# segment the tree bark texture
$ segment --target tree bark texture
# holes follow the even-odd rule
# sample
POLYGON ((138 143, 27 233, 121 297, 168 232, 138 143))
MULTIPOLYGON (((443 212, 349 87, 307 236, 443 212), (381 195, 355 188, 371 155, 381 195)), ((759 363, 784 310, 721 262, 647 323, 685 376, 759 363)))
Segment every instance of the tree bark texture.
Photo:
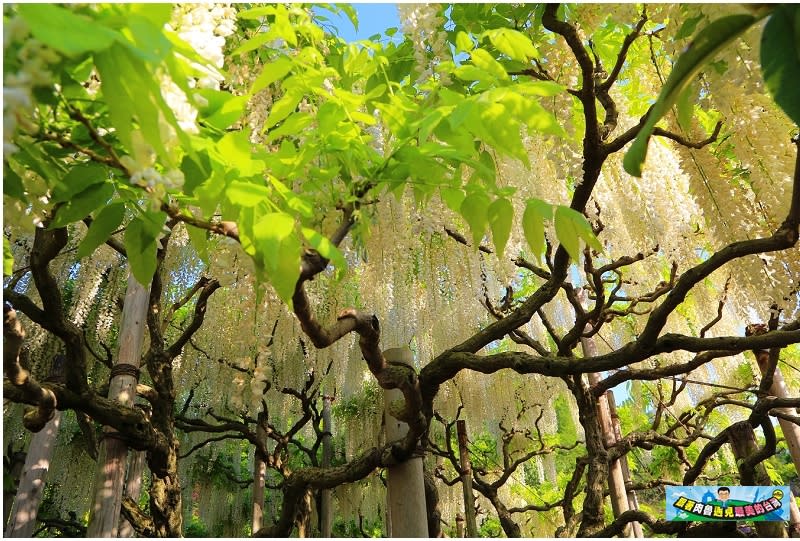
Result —
MULTIPOLYGON (((428 537, 423 464, 422 457, 413 456, 404 462, 388 467, 387 484, 387 504, 391 525, 390 537, 428 537)), ((395 389, 385 391, 385 421, 386 441, 402 440, 408 432, 409 428, 407 424, 397 419, 393 414, 403 402, 403 393, 395 389)), ((412 352, 407 348, 391 348, 382 353, 389 364, 397 363, 413 367, 412 352)))
MULTIPOLYGON (((149 295, 148 288, 139 283, 129 270, 128 282, 121 323, 119 353, 109 388, 109 399, 118 401, 132 407, 136 391, 138 368, 141 362, 145 324, 149 295)), ((101 442, 95 486, 95 495, 87 533, 89 537, 118 537, 118 529, 128 449, 127 444, 116 436, 116 431, 105 426, 105 436, 101 442)))
POLYGON ((16 498, 10 512, 10 519, 5 532, 5 537, 24 537, 28 538, 33 536, 38 510, 41 502, 55 442, 62 412, 56 410, 54 415, 41 431, 35 433, 32 437, 20 480, 16 498))
POLYGON ((467 444, 467 440, 466 421, 460 418, 457 422, 457 435, 460 458, 460 475, 463 492, 466 523, 467 536, 471 538, 478 537, 475 510, 474 496, 472 486, 472 471, 467 444))
MULTIPOLYGON (((332 424, 332 408, 333 396, 323 396, 323 402, 322 421, 323 425, 322 448, 322 468, 330 467, 333 459, 332 424)), ((320 505, 320 527, 321 537, 328 538, 332 536, 333 517, 332 500, 332 491, 328 489, 321 490, 320 505)))
MULTIPOLYGON (((580 537, 590 536, 600 531, 604 526, 604 486, 609 478, 609 460, 608 453, 605 447, 605 436, 599 416, 600 409, 596 398, 579 375, 572 379, 572 391, 577 401, 580 422, 584 430, 587 455, 587 473, 584 504, 581 514, 580 525, 576 535, 580 537)), ((627 498, 622 490, 626 505, 627 498)))
MULTIPOLYGON (((628 497, 625 485, 621 460, 612 460, 608 466, 608 488, 614 516, 616 518, 629 509, 628 497)), ((617 443, 611 416, 611 411, 608 401, 608 396, 604 394, 597 398, 596 415, 604 447, 608 448, 617 443)), ((597 355, 597 349, 592 338, 581 338, 581 346, 585 357, 592 357, 597 355)), ((589 386, 593 386, 599 383, 601 378, 599 373, 588 373, 589 386)), ((623 531, 626 538, 634 536, 632 525, 626 525, 623 531)))
MULTIPOLYGON (((763 465, 759 462, 752 470, 744 469, 740 463, 744 461, 759 450, 753 429, 748 421, 741 421, 730 426, 728 430, 729 440, 740 471, 740 478, 742 485, 747 486, 761 485, 768 486, 772 483, 763 465)), ((779 538, 786 537, 787 533, 782 522, 758 521, 754 522, 757 533, 761 537, 775 537, 779 538)))

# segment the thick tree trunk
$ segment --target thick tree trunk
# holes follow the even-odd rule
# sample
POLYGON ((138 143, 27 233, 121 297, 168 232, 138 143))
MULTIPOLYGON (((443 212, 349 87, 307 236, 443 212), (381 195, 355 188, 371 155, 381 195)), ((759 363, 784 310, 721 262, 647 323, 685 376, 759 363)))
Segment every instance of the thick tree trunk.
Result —
POLYGON ((53 418, 47 423, 43 429, 32 436, 19 484, 16 498, 10 512, 10 520, 5 531, 5 537, 32 537, 36 523, 37 513, 42 499, 46 476, 48 472, 62 412, 56 410, 53 418))
MULTIPOLYGON (((123 309, 120 333, 120 343, 118 359, 112 373, 108 397, 129 406, 133 405, 138 377, 138 370, 141 360, 146 315, 149 296, 149 289, 138 282, 130 271, 123 309)), ((87 534, 90 537, 118 537, 118 530, 128 448, 126 444, 115 436, 117 432, 105 426, 105 436, 101 441, 95 485, 95 495, 90 517, 87 534)))
MULTIPOLYGON (((622 471, 623 481, 625 485, 628 499, 628 508, 631 510, 639 510, 638 499, 635 491, 628 488, 631 483, 631 477, 628 462, 628 453, 624 458, 620 460, 622 471)), ((608 407, 612 422, 612 426, 616 442, 621 440, 622 436, 620 423, 616 408, 613 392, 609 389, 606 393, 608 407)), ((640 522, 634 521, 630 523, 632 530, 633 538, 644 538, 643 530, 640 522)))
POLYGON ((167 455, 165 473, 161 475, 153 474, 150 495, 150 505, 156 537, 182 537, 182 503, 181 488, 178 477, 177 451, 178 447, 177 441, 174 441, 167 455))
MULTIPOLYGON (((614 518, 618 517, 624 512, 629 510, 628 497, 626 490, 622 467, 620 460, 614 460, 608 466, 608 487, 614 518)), ((596 420, 599 424, 604 449, 614 445, 616 441, 607 395, 603 395, 597 399, 596 414, 596 420)), ((596 347, 592 338, 581 338, 581 344, 584 356, 591 357, 598 355, 596 347)), ((590 372, 588 380, 591 387, 600 382, 600 374, 590 372)), ((629 523, 624 530, 624 537, 633 537, 633 528, 629 523)), ((592 456, 590 452, 590 474, 592 456)))
POLYGON ((434 477, 430 470, 426 469, 424 472, 424 477, 426 500, 428 531, 428 536, 432 538, 442 537, 441 524, 441 512, 438 491, 434 477))
POLYGON ((313 500, 311 489, 305 490, 305 492, 297 508, 297 513, 296 522, 298 538, 305 538, 313 536, 311 529, 312 500, 313 500))
MULTIPOLYGON (((323 396, 323 407, 322 416, 323 428, 322 445, 322 467, 330 467, 333 459, 332 422, 332 396, 323 396)), ((327 489, 321 490, 320 501, 320 527, 321 537, 328 538, 332 536, 333 517, 332 502, 332 491, 327 489)))
MULTIPOLYGON (((747 420, 733 424, 729 429, 729 440, 740 471, 740 478, 742 485, 747 486, 761 485, 768 486, 772 484, 763 464, 759 463, 751 472, 742 467, 740 463, 759 450, 753 429, 747 420)), ((757 533, 761 537, 786 537, 786 530, 782 522, 758 521, 754 522, 757 533)))
MULTIPOLYGON (((588 537, 600 531, 604 526, 604 486, 609 477, 609 463, 608 454, 604 442, 604 433, 601 427, 598 401, 586 386, 581 377, 577 376, 573 378, 572 390, 577 402, 580 422, 584 430, 586 450, 588 458, 585 496, 577 537, 588 537)), ((625 504, 627 500, 625 495, 625 504)))
POLYGON ((472 472, 467 443, 467 436, 465 420, 457 420, 457 435, 460 457, 460 475, 463 492, 467 537, 474 538, 478 536, 475 509, 474 496, 472 486, 472 472))
MULTIPOLYGON (((428 537, 423 467, 423 461, 421 456, 414 455, 403 463, 387 468, 387 504, 390 526, 389 537, 428 537)), ((403 401, 403 394, 400 390, 395 389, 385 392, 385 429, 387 441, 395 441, 404 437, 409 429, 407 424, 400 421, 390 414, 390 406, 394 401, 403 401)), ((404 364, 413 366, 413 357, 409 348, 393 348, 382 352, 387 362, 404 364)))
MULTIPOLYGON (((513 520, 513 516, 497 494, 497 489, 493 487, 484 485, 484 487, 481 491, 482 495, 490 501, 496 510, 502 528, 507 538, 518 538, 522 537, 519 525, 513 520)), ((467 537, 473 538, 478 536, 476 531, 476 535, 471 535, 467 534, 467 537)))

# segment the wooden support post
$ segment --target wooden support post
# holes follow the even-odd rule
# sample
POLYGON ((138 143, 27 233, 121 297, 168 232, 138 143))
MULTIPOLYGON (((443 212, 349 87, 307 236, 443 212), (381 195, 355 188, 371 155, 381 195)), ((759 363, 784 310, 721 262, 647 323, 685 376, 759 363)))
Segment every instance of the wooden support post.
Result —
MULTIPOLYGON (((132 407, 135 396, 142 351, 147 309, 149 298, 149 287, 142 286, 129 270, 127 288, 121 321, 118 359, 112 371, 108 397, 132 407)), ((95 483, 95 493, 87 533, 87 537, 118 537, 118 529, 128 450, 127 446, 110 427, 105 427, 98 458, 98 467, 95 483)))
MULTIPOLYGON (((428 537, 423 465, 422 457, 415 455, 404 462, 387 468, 387 506, 390 524, 388 537, 411 537, 415 538, 428 537)), ((384 392, 385 410, 385 424, 386 442, 401 440, 409 431, 408 425, 389 414, 389 406, 393 401, 403 400, 403 393, 398 388, 384 392)), ((382 353, 388 362, 401 363, 413 366, 413 355, 408 347, 388 349, 382 353)))
MULTIPOLYGON (((333 459, 332 424, 332 408, 333 396, 323 396, 322 425, 323 423, 322 452, 322 467, 330 467, 333 459)), ((321 491, 320 508, 320 527, 321 537, 328 538, 332 537, 333 516, 332 503, 332 491, 328 489, 321 491)))
MULTIPOLYGON (((630 471, 628 463, 628 455, 626 454, 624 459, 620 461, 622 469, 623 481, 625 485, 628 498, 628 505, 630 510, 639 510, 638 499, 635 490, 630 489, 631 479, 630 471)), ((612 426, 616 442, 619 442, 622 438, 621 428, 618 414, 616 408, 615 400, 612 390, 606 391, 607 402, 612 422, 612 426)), ((638 538, 644 538, 643 531, 641 524, 637 520, 630 523, 633 530, 633 537, 638 538)))
POLYGON ((460 474, 463 491, 466 523, 467 536, 471 538, 478 538, 475 509, 474 496, 472 488, 472 470, 467 445, 468 440, 467 435, 465 420, 457 420, 457 434, 460 457, 460 474))
MULTIPOLYGON (((729 427, 728 438, 732 448, 734 456, 738 464, 759 450, 753 428, 748 421, 740 421, 729 427)), ((752 486, 757 485, 768 486, 772 483, 762 462, 756 465, 752 474, 739 466, 741 484, 745 486, 752 486)), ((756 521, 754 524, 759 537, 765 537, 782 538, 788 535, 782 522, 756 521)))
MULTIPOLYGON (((800 472, 800 427, 792 422, 782 418, 777 418, 783 433, 793 463, 797 471, 800 472)), ((780 368, 776 366, 773 375, 772 384, 769 390, 770 395, 782 398, 791 398, 781 372, 780 368)), ((761 351, 755 352, 758 365, 763 376, 769 365, 769 351, 761 351)), ((777 411, 792 416, 798 415, 797 410, 792 408, 775 408, 777 411)))
POLYGON ((22 451, 14 451, 11 444, 9 444, 7 457, 9 468, 6 474, 7 476, 4 481, 3 499, 3 507, 4 517, 3 530, 5 531, 14 502, 15 497, 26 459, 26 453, 22 451))
MULTIPOLYGON (((263 525, 264 506, 265 500, 266 470, 266 458, 257 446, 254 454, 253 489, 252 533, 258 531, 263 525)), ((257 419, 256 436, 258 441, 266 448, 267 444, 267 431, 266 427, 267 419, 267 413, 263 410, 259 412, 257 419)))
MULTIPOLYGON (((10 520, 6 526, 5 537, 32 537, 34 530, 39 507, 41 502, 62 412, 56 410, 52 419, 47 423, 43 429, 32 436, 27 453, 25 457, 14 502, 10 511, 10 520)), ((65 368, 66 358, 61 353, 54 357, 52 367, 46 381, 61 384, 65 383, 65 368)))
POLYGON ((793 538, 800 538, 800 508, 798 507, 797 498, 792 494, 790 489, 789 497, 790 505, 789 536, 793 538))
MULTIPOLYGON (((609 475, 608 484, 613 513, 615 518, 619 516, 624 512, 629 510, 628 497, 625 486, 622 467, 619 460, 614 460, 609 465, 609 475)), ((602 431, 604 444, 606 448, 613 446, 616 442, 607 396, 604 394, 598 398, 598 408, 597 412, 602 431)), ((585 357, 592 357, 597 355, 596 346, 592 338, 581 338, 581 346, 585 357)), ((588 373, 589 384, 593 386, 599 383, 601 378, 599 373, 588 373)), ((624 537, 632 537, 635 533, 630 523, 625 526, 623 533, 624 537)))
POLYGON ((19 484, 16 497, 10 513, 10 519, 5 532, 5 537, 22 537, 29 538, 33 536, 38 511, 43 495, 46 477, 48 472, 62 412, 57 410, 52 418, 43 429, 32 436, 19 484))
POLYGON ((456 526, 456 538, 464 538, 465 529, 464 528, 464 523, 465 519, 460 513, 455 516, 456 526))
MULTIPOLYGON (((146 457, 146 452, 142 451, 135 451, 130 454, 130 464, 128 468, 126 485, 125 486, 125 496, 137 502, 141 494, 142 482, 145 467, 146 457)), ((123 517, 121 517, 119 529, 119 538, 130 538, 135 537, 135 531, 130 523, 123 517)))
MULTIPOLYGON (((137 502, 141 494, 142 482, 146 461, 146 452, 142 451, 133 451, 130 455, 130 463, 128 467, 127 478, 125 486, 124 495, 137 502)), ((135 531, 130 523, 124 517, 120 517, 119 538, 130 538, 135 537, 135 531)), ((151 410, 149 405, 136 405, 149 417, 151 410)))

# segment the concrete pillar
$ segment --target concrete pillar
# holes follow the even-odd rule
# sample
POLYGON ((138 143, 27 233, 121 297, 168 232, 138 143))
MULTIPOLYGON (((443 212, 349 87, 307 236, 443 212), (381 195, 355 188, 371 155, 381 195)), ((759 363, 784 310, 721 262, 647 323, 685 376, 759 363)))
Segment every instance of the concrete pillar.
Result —
MULTIPOLYGON (((389 519, 389 537, 402 537, 421 538, 428 537, 424 483, 423 461, 421 456, 413 456, 403 463, 387 468, 387 504, 389 519)), ((389 413, 389 403, 404 399, 401 390, 394 389, 384 392, 385 410, 385 425, 386 441, 390 442, 402 439, 407 433, 409 429, 407 424, 398 420, 389 413)), ((409 348, 393 348, 382 352, 388 362, 401 363, 413 366, 413 355, 409 348)))

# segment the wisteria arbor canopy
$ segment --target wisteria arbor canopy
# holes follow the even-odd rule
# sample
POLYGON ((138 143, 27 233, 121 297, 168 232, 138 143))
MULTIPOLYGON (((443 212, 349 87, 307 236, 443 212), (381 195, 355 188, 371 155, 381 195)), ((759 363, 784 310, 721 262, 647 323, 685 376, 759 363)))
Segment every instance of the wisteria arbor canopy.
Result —
POLYGON ((800 116, 800 9, 794 5, 486 4, 399 4, 400 25, 365 41, 343 41, 329 16, 358 19, 353 5, 246 4, 14 4, 4 8, 4 447, 23 446, 64 410, 40 516, 75 515, 70 532, 95 532, 100 508, 91 492, 102 429, 134 451, 146 451, 146 490, 136 497, 118 495, 123 517, 140 536, 179 536, 202 523, 215 535, 303 535, 326 530, 310 519, 325 506, 305 496, 334 488, 337 534, 389 533, 381 471, 420 454, 428 474, 428 534, 455 533, 455 516, 462 510, 455 419, 468 420, 483 536, 617 535, 635 524, 651 533, 684 534, 688 526, 664 523, 657 492, 666 484, 745 481, 751 473, 780 484, 797 478, 786 442, 799 405, 800 315, 800 180, 797 139, 800 116), (121 362, 127 297, 136 283, 143 290, 141 356, 121 362), (607 483, 620 463, 631 464, 629 485, 641 487, 641 508, 620 514, 607 483), (407 437, 388 442, 382 430, 383 391, 402 391, 388 413, 409 425, 407 437), (743 461, 724 445, 744 423, 756 430, 759 451, 743 461), (611 388, 618 394, 619 434, 604 425, 611 388), (335 397, 333 442, 322 427, 323 406, 335 397), (116 377, 134 377, 128 403, 113 394, 116 377), (414 366, 393 363, 388 348, 410 348, 414 366), (787 397, 772 392, 785 381, 787 397), (322 459, 323 440, 334 458, 322 459))

